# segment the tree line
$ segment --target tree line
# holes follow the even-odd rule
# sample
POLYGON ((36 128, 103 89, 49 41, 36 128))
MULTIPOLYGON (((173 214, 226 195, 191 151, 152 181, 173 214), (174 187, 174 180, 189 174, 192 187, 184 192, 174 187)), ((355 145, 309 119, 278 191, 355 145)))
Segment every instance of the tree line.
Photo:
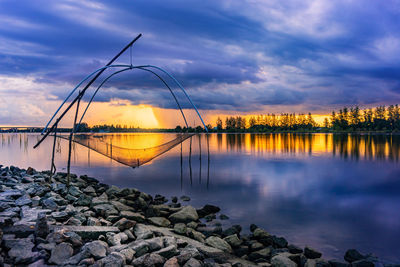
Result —
POLYGON ((267 132, 290 131, 306 132, 315 131, 327 131, 331 132, 340 131, 382 131, 393 132, 400 131, 400 109, 398 105, 391 105, 389 106, 380 106, 373 108, 361 110, 358 106, 352 107, 345 107, 337 111, 332 111, 330 117, 325 119, 322 125, 315 122, 311 113, 306 114, 282 113, 278 115, 274 113, 249 117, 248 121, 243 116, 232 116, 226 117, 224 123, 219 116, 216 121, 215 126, 212 131, 220 132, 224 131, 229 132, 267 132))
POLYGON ((329 120, 325 119, 324 123, 324 127, 339 131, 343 130, 358 131, 400 131, 400 109, 398 105, 391 105, 388 107, 383 106, 379 106, 374 109, 370 108, 370 109, 361 110, 358 106, 350 108, 345 107, 337 112, 333 111, 331 115, 329 120))

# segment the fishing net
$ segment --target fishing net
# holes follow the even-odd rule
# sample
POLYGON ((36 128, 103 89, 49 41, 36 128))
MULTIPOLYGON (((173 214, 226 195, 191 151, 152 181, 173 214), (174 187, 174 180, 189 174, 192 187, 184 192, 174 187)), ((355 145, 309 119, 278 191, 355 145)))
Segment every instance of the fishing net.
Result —
MULTIPOLYGON (((168 151, 177 145, 181 143, 193 135, 194 134, 176 134, 174 139, 160 145, 144 148, 133 148, 123 147, 110 143, 113 141, 109 137, 109 135, 95 134, 75 134, 73 137, 73 142, 77 143, 101 154, 118 162, 135 168, 148 162, 168 151)), ((58 135, 59 138, 69 140, 69 135, 58 135)))

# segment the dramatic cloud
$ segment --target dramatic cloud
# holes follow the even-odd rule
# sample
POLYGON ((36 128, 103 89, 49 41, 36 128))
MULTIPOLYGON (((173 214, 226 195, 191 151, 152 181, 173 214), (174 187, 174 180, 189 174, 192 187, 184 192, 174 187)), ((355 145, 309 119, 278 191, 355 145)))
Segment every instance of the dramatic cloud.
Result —
MULTIPOLYGON (((143 37, 133 46, 132 55, 134 65, 152 64, 165 68, 183 84, 199 108, 206 110, 225 110, 243 112, 259 112, 279 109, 285 111, 328 113, 331 109, 349 105, 373 106, 380 104, 400 103, 400 2, 395 0, 381 1, 316 0, 296 1, 265 1, 259 0, 237 1, 84 1, 80 0, 56 1, 43 0, 33 1, 0 0, 0 74, 3 78, 0 82, 0 123, 11 122, 23 125, 27 116, 42 124, 46 113, 54 109, 75 85, 88 74, 102 66, 120 49, 139 33, 143 33, 143 37), (11 107, 17 99, 30 112, 16 115, 11 107), (18 86, 9 82, 19 80, 18 86)), ((176 108, 176 104, 160 80, 151 74, 140 70, 133 70, 111 78, 99 93, 95 101, 128 100, 132 104, 146 104, 162 108, 176 108)), ((164 76, 182 102, 184 97, 176 86, 164 76)), ((130 50, 118 62, 130 64, 130 50)), ((181 103, 188 109, 187 103, 181 103)))

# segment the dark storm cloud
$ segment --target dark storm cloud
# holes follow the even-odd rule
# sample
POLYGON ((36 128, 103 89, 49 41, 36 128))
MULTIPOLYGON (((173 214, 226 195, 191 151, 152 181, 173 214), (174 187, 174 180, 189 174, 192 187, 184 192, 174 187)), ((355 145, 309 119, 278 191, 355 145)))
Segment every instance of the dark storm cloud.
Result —
MULTIPOLYGON (((400 76, 400 6, 398 1, 301 1, 267 1, 238 2, 192 1, 121 1, 115 2, 75 1, 4 1, 0 2, 0 75, 23 77, 27 76, 34 77, 36 82, 50 85, 66 84, 65 88, 71 88, 90 72, 102 66, 132 38, 141 31, 144 35, 133 48, 133 65, 151 64, 160 66, 171 72, 186 87, 198 106, 203 109, 223 109, 249 111, 261 110, 274 105, 302 105, 306 108, 324 110, 326 105, 333 106, 400 102, 399 80, 400 76)), ((176 107, 159 79, 138 69, 111 79, 95 100, 126 99, 134 103, 145 103, 167 108, 176 107)), ((54 90, 49 86, 48 93, 62 99, 69 93, 56 85, 54 90)), ((118 61, 130 63, 129 52, 118 61)), ((166 82, 173 84, 167 77, 166 82)))

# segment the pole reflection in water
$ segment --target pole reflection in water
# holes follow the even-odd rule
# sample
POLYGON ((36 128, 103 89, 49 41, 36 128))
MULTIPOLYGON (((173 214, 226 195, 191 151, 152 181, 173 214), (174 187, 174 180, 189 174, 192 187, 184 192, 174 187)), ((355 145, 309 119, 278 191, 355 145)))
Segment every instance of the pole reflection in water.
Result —
POLYGON ((190 141, 189 156, 189 165, 190 179, 190 183, 191 187, 193 185, 192 180, 192 166, 191 162, 192 148, 192 137, 190 137, 190 141))
POLYGON ((181 191, 183 188, 183 159, 182 146, 182 142, 180 145, 180 179, 181 191))
POLYGON ((201 147, 201 136, 199 133, 198 137, 199 137, 198 141, 199 139, 199 184, 201 184, 201 178, 202 162, 201 147))

